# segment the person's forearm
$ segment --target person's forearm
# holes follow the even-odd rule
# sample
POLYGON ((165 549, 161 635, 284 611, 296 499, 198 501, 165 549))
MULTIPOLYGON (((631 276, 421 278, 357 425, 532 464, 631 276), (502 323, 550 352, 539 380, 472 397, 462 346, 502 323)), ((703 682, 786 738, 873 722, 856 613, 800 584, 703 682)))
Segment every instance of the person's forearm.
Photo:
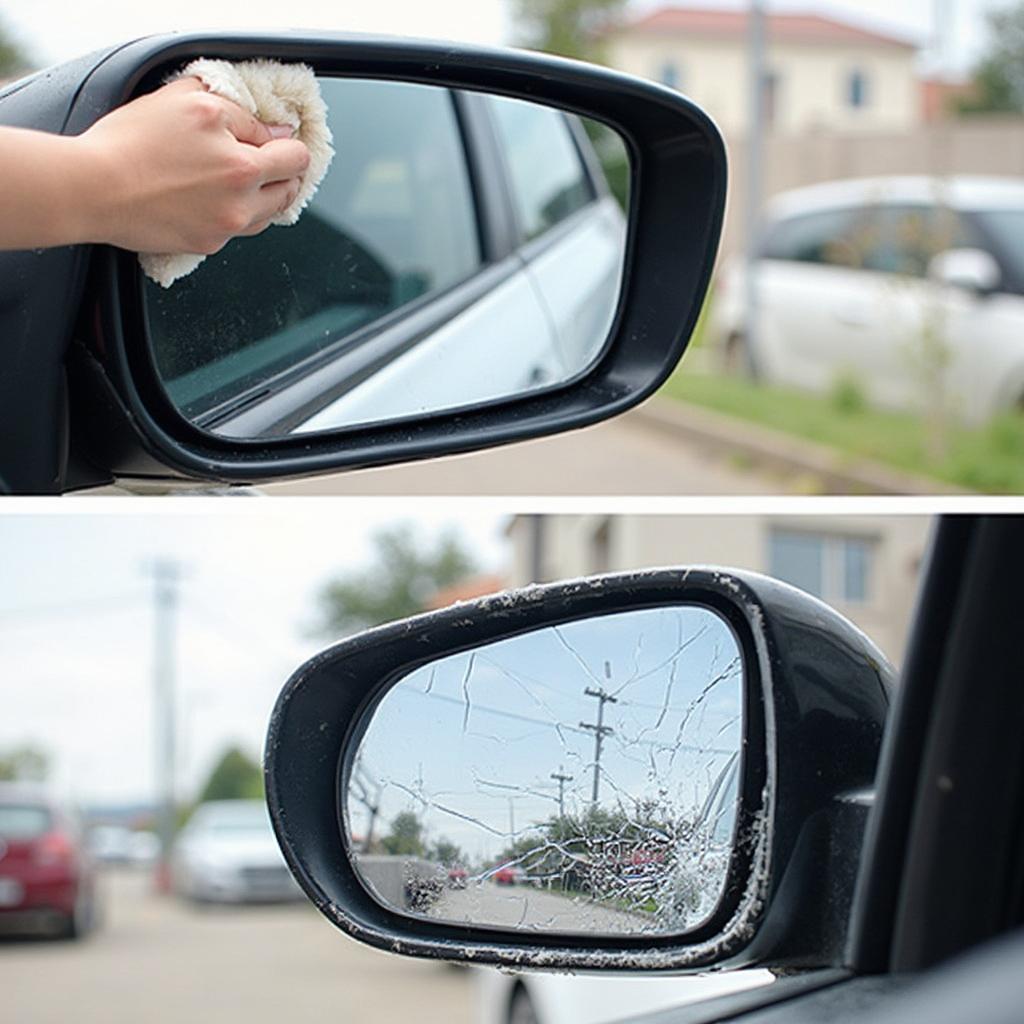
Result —
POLYGON ((101 242, 105 192, 116 187, 112 181, 104 183, 98 155, 90 151, 78 137, 62 136, 24 129, 0 126, 0 249, 27 249, 85 242, 101 242))
POLYGON ((294 201, 310 159, 306 146, 291 137, 291 126, 266 126, 233 102, 208 94, 198 80, 187 77, 134 100, 103 116, 80 136, 69 137, 0 126, 0 249, 26 249, 81 243, 108 243, 137 253, 216 253, 232 237, 257 234, 294 201))

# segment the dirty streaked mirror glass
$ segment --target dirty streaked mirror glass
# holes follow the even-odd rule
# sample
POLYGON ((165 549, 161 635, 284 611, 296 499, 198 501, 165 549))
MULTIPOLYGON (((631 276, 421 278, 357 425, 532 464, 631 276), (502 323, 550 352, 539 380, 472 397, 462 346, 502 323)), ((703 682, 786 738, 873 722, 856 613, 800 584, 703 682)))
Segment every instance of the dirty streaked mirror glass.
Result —
POLYGON ((708 920, 724 889, 736 820, 742 734, 743 661, 736 637, 721 615, 703 606, 679 605, 612 614, 544 628, 426 664, 398 681, 376 706, 346 778, 343 802, 346 841, 357 872, 372 895, 391 910, 462 924, 566 933, 679 934, 708 920))
POLYGON ((191 422, 216 434, 239 438, 272 437, 398 420, 504 400, 574 380, 596 362, 607 340, 618 299, 626 230, 628 163, 622 143, 611 130, 535 103, 411 83, 320 77, 337 154, 317 194, 294 227, 271 227, 256 237, 236 239, 168 289, 144 281, 145 315, 155 367, 171 403, 191 422))

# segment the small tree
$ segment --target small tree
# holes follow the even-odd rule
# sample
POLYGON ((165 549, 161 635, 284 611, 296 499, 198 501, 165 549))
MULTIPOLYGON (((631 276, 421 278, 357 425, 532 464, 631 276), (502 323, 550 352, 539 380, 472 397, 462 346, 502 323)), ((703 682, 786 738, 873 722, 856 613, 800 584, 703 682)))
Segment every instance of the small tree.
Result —
POLYGON ((398 814, 392 821, 390 834, 383 838, 382 845, 387 853, 394 855, 417 856, 424 856, 424 846, 422 838, 423 826, 418 817, 412 811, 406 811, 398 814))
POLYGON ((625 10, 627 0, 516 0, 515 16, 522 43, 528 48, 581 60, 600 61, 603 57, 603 50, 598 32, 601 27, 612 22, 625 10))
POLYGON ((12 748, 0 754, 0 781, 23 781, 40 782, 45 780, 49 771, 49 759, 46 753, 33 746, 25 745, 12 748))
POLYGON ((0 80, 16 77, 28 71, 32 67, 32 62, 28 55, 14 40, 7 29, 0 22, 0 80))
POLYGON ((224 752, 213 769, 198 798, 200 803, 216 800, 235 799, 261 799, 264 794, 262 772, 258 763, 235 745, 224 752))
POLYGON ((419 546, 411 530, 405 526, 379 533, 374 539, 375 557, 371 569, 342 577, 327 584, 320 594, 322 621, 316 632, 331 637, 413 615, 425 609, 426 602, 432 594, 469 576, 476 571, 474 560, 452 533, 445 534, 432 549, 419 546))
POLYGON ((975 69, 972 94, 958 101, 957 108, 962 113, 1024 113, 1024 3, 1019 2, 991 12, 987 16, 990 40, 987 51, 975 69))
POLYGON ((448 839, 440 837, 429 850, 429 858, 447 867, 464 864, 466 859, 460 848, 448 839))

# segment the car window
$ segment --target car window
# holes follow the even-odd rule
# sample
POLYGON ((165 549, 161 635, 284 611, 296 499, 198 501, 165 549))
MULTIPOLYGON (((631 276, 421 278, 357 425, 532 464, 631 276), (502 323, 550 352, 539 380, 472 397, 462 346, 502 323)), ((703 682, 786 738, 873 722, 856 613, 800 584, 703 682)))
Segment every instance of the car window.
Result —
POLYGON ((20 805, 13 804, 0 806, 0 837, 17 840, 36 838, 46 833, 50 828, 52 817, 48 809, 37 805, 20 805))
POLYGON ((177 407, 197 418, 264 381, 328 349, 416 299, 441 291, 472 275, 482 262, 474 201, 454 98, 449 90, 412 84, 348 79, 320 79, 337 156, 312 203, 294 227, 273 227, 257 237, 236 239, 167 291, 147 282, 146 292, 149 326, 158 369, 177 407))
POLYGON ((859 252, 860 265, 865 269, 921 277, 926 276, 930 262, 939 253, 954 248, 981 246, 977 232, 970 223, 954 211, 924 204, 894 204, 875 207, 861 220, 859 236, 852 247, 859 252))
POLYGON ((1007 272, 1008 279, 1002 283, 1009 289, 1024 294, 1024 210, 1018 209, 976 211, 973 215, 984 229, 992 238, 999 251, 999 261, 1007 272))
POLYGON ((762 248, 762 258, 776 260, 810 263, 837 264, 848 262, 843 255, 857 219, 857 211, 850 209, 832 209, 793 216, 780 220, 768 229, 762 248))
POLYGON ((953 211, 926 204, 873 204, 857 208, 833 209, 798 215, 779 221, 767 233, 762 250, 762 258, 800 262, 817 263, 920 277, 925 277, 931 258, 949 248, 983 246, 979 234, 969 221, 953 211))
POLYGON ((521 101, 498 97, 490 97, 500 143, 504 152, 511 181, 512 199, 524 237, 529 240, 537 237, 589 203, 595 194, 564 114, 556 110, 521 101))

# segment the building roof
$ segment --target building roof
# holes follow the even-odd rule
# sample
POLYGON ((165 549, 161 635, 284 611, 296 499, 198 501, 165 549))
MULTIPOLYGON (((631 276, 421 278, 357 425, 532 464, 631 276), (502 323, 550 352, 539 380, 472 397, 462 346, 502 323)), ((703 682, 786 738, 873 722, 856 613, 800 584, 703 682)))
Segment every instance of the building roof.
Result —
MULTIPOLYGON (((766 34, 775 41, 813 44, 817 43, 874 45, 915 50, 918 44, 903 37, 861 27, 835 18, 814 14, 782 13, 765 13, 766 34)), ((666 6, 628 22, 611 31, 615 34, 656 34, 685 33, 690 36, 731 39, 746 36, 748 21, 747 10, 726 10, 676 6, 666 6)))

